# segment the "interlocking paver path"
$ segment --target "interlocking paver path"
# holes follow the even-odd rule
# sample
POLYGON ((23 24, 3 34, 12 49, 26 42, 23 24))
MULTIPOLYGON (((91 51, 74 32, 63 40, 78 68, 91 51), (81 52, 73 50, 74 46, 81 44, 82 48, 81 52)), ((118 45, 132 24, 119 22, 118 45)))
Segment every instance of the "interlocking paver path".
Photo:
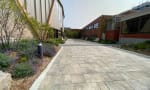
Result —
POLYGON ((123 51, 112 48, 108 46, 102 46, 102 45, 86 41, 80 40, 69 39, 63 47, 62 51, 53 64, 51 68, 48 72, 45 78, 40 85, 39 90, 150 90, 150 58, 147 58, 133 54, 123 51))

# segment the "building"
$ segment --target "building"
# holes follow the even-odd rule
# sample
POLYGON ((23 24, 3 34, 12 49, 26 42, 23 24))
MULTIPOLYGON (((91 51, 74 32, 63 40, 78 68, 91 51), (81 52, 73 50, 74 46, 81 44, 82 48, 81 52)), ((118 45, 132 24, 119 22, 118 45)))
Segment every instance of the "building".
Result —
POLYGON ((134 10, 142 10, 146 8, 150 8, 150 2, 147 2, 143 3, 131 9, 134 10))
POLYGON ((103 23, 103 19, 108 19, 112 16, 107 15, 103 15, 94 20, 90 23, 84 27, 83 26, 82 32, 82 36, 83 38, 87 38, 94 37, 98 39, 102 39, 102 29, 101 31, 102 28, 101 27, 103 23))
POLYGON ((150 6, 149 8, 150 4, 148 1, 147 3, 145 3, 133 8, 134 11, 135 9, 135 12, 133 13, 131 13, 127 15, 122 16, 121 19, 121 27, 120 31, 121 29, 119 40, 120 43, 137 43, 142 42, 148 40, 150 40, 150 6))
POLYGON ((105 34, 103 36, 105 37, 102 39, 106 40, 117 41, 119 41, 120 25, 120 16, 116 15, 114 16, 113 16, 110 18, 106 20, 106 27, 107 25, 106 30, 103 34, 105 34))
POLYGON ((30 15, 28 16, 30 16, 34 18, 38 21, 42 23, 46 23, 50 25, 54 30, 55 32, 55 36, 56 38, 60 36, 62 36, 62 34, 64 31, 63 20, 64 22, 64 11, 63 6, 61 2, 61 0, 18 0, 19 4, 23 7, 24 11, 30 15))
POLYGON ((99 17, 89 24, 83 28, 82 32, 82 36, 85 37, 95 37, 101 40, 107 40, 118 41, 119 39, 120 23, 119 25, 120 17, 118 16, 103 15, 99 17))
POLYGON ((150 40, 150 2, 145 2, 131 9, 121 13, 117 15, 111 16, 107 15, 103 15, 99 17, 93 21, 89 24, 84 27, 82 31, 82 37, 95 37, 100 39, 105 40, 119 41, 119 43, 137 43, 142 42, 148 40, 150 40))

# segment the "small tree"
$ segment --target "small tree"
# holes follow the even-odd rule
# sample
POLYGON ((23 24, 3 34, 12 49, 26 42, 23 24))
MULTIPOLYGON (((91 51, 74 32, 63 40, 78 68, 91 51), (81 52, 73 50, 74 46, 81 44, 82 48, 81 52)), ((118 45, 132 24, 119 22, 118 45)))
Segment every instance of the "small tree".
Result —
MULTIPOLYGON (((5 50, 11 49, 10 48, 10 43, 17 42, 15 43, 19 43, 20 38, 21 39, 23 33, 24 27, 25 29, 26 20, 24 19, 24 15, 22 13, 20 9, 17 5, 17 4, 16 0, 0 0, 0 39, 1 47, 5 50), (15 39, 13 40, 12 41, 12 36, 15 39)), ((17 46, 19 45, 17 44, 16 44, 17 46)))
POLYGON ((51 38, 54 38, 54 32, 52 28, 47 24, 41 24, 39 31, 39 33, 40 41, 44 42, 51 38))
POLYGON ((28 23, 29 21, 31 28, 32 26, 33 31, 32 32, 36 37, 36 38, 42 42, 44 42, 51 38, 54 38, 54 30, 47 24, 43 24, 39 22, 34 18, 27 15, 28 23))

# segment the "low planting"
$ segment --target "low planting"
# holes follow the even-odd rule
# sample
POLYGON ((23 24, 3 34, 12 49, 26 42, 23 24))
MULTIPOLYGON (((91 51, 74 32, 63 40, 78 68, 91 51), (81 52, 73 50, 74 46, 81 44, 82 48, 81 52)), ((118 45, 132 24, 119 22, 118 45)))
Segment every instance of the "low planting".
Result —
POLYGON ((96 37, 88 37, 87 40, 92 41, 96 40, 96 37))
POLYGON ((30 64, 26 63, 20 63, 16 65, 13 72, 12 73, 12 77, 15 78, 22 78, 33 75, 34 74, 34 70, 30 64))
POLYGON ((21 56, 24 56, 24 58, 33 59, 37 54, 37 46, 39 42, 40 41, 34 40, 21 40, 19 45, 17 49, 17 52, 20 52, 21 56))
POLYGON ((60 38, 52 38, 54 39, 50 39, 45 42, 48 43, 58 46, 60 44, 64 44, 66 42, 60 38))
POLYGON ((142 43, 132 44, 127 44, 120 46, 123 48, 130 49, 139 50, 143 50, 150 49, 150 41, 146 41, 142 43))
POLYGON ((100 40, 99 43, 106 44, 116 44, 117 42, 116 41, 108 40, 100 40))
POLYGON ((56 47, 48 43, 44 43, 46 44, 43 44, 43 54, 44 56, 53 57, 57 52, 55 48, 56 47))
POLYGON ((150 41, 145 41, 145 42, 134 44, 127 44, 121 45, 121 48, 129 50, 131 50, 141 53, 145 54, 150 55, 150 41))
MULTIPOLYGON (((33 75, 38 71, 39 65, 42 65, 42 60, 38 58, 37 47, 40 41, 36 40, 22 40, 17 43, 11 43, 11 47, 6 51, 2 50, 0 52, 0 70, 6 71, 7 72, 12 73, 12 77, 15 78, 22 78, 27 77, 33 75), (5 54, 2 54, 3 53, 5 54)), ((53 57, 57 52, 57 47, 55 45, 57 44, 53 42, 49 43, 44 43, 43 41, 42 45, 43 43, 43 55, 47 57, 53 57)), ((52 39, 59 44, 61 43, 65 43, 60 39, 52 39)))
POLYGON ((2 69, 3 70, 8 68, 9 67, 10 67, 11 62, 11 58, 4 54, 0 53, 0 69, 2 69))
POLYGON ((65 36, 68 38, 72 38, 79 39, 81 36, 81 32, 79 31, 69 30, 65 30, 65 36))

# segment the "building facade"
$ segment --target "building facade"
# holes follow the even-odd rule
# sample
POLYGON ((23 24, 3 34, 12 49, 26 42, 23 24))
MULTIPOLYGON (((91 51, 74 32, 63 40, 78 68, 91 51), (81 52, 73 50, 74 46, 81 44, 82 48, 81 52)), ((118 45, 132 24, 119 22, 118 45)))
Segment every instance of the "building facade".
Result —
POLYGON ((103 15, 99 17, 89 24, 85 26, 81 32, 82 32, 82 37, 95 37, 100 39, 105 40, 119 41, 119 43, 137 43, 145 41, 150 40, 150 2, 146 2, 133 8, 129 10, 113 16, 105 15, 103 15))
POLYGON ((148 40, 150 40, 150 9, 146 9, 146 10, 139 11, 135 13, 127 15, 123 17, 122 16, 121 23, 121 29, 120 38, 119 42, 122 43, 134 43, 132 42, 136 43, 141 42, 148 40))
POLYGON ((94 37, 98 39, 102 39, 103 37, 101 28, 103 19, 107 19, 111 17, 112 16, 106 15, 102 15, 104 16, 101 16, 94 20, 90 23, 84 27, 83 26, 82 32, 82 36, 83 38, 87 38, 94 37))
POLYGON ((112 17, 106 20, 106 31, 104 33, 105 37, 104 40, 118 41, 119 41, 120 25, 120 16, 115 15, 117 16, 112 16, 112 17))
POLYGON ((120 24, 119 25, 120 17, 118 16, 103 15, 99 17, 89 24, 83 28, 82 32, 82 36, 85 37, 95 37, 99 39, 100 40, 108 40, 117 41, 119 40, 120 24))
POLYGON ((131 13, 127 15, 122 16, 121 20, 120 24, 121 22, 121 27, 120 31, 121 29, 119 40, 120 43, 137 43, 142 42, 148 40, 150 40, 150 2, 145 2, 147 3, 144 3, 140 5, 133 8, 134 12, 135 13, 131 13))
POLYGON ((34 18, 38 21, 42 23, 44 23, 48 24, 54 29, 55 33, 55 37, 57 37, 61 36, 64 31, 63 20, 64 22, 64 11, 63 6, 61 2, 61 0, 18 0, 18 1, 22 7, 23 7, 25 12, 29 14, 29 16, 33 17, 34 18))

